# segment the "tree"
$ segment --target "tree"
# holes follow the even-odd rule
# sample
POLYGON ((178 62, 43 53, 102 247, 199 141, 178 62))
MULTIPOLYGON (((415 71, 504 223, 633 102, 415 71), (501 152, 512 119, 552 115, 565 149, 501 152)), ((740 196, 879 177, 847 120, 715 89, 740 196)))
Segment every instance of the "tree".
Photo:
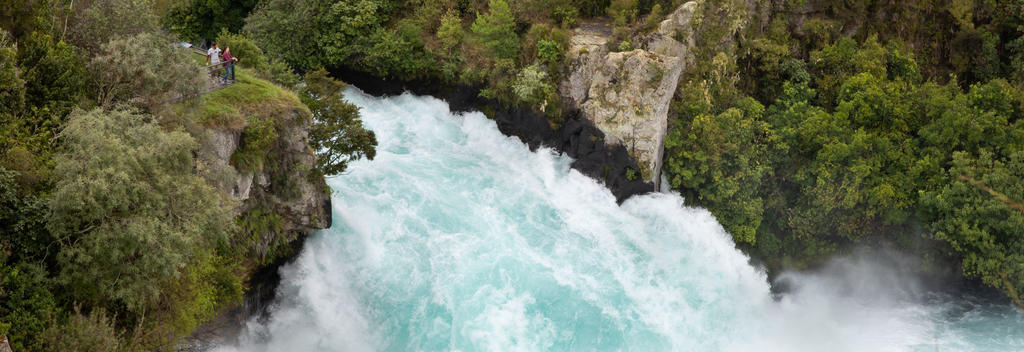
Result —
POLYGON ((1020 236, 1020 229, 1024 228, 1024 214, 1005 201, 986 192, 984 188, 996 190, 1010 199, 1024 199, 1024 182, 1019 175, 1024 175, 1024 151, 1017 150, 1002 158, 987 150, 982 150, 976 157, 964 152, 953 153, 953 165, 948 171, 948 183, 939 189, 925 193, 922 198, 924 208, 934 220, 930 225, 934 238, 948 242, 956 253, 962 257, 962 269, 966 276, 980 279, 988 285, 999 288, 1012 296, 1011 292, 1024 292, 1024 237, 1020 236), (975 183, 985 187, 980 189, 975 183))
POLYGON ((617 29, 622 30, 631 24, 637 16, 639 12, 637 5, 637 0, 611 0, 610 4, 607 10, 608 15, 612 17, 615 25, 617 29))
POLYGON ((310 143, 317 152, 317 168, 322 174, 333 175, 343 173, 350 161, 364 157, 371 160, 375 157, 376 135, 362 126, 357 107, 343 100, 343 92, 346 84, 329 77, 324 69, 310 72, 305 75, 305 85, 300 91, 300 98, 313 114, 314 124, 310 136, 310 143))
POLYGON ((151 33, 159 30, 159 17, 154 13, 153 0, 94 0, 86 3, 87 8, 76 10, 69 37, 72 43, 92 55, 96 55, 101 50, 101 46, 115 39, 126 38, 144 33, 151 33))
POLYGON ((518 76, 516 81, 512 84, 512 90, 521 101, 532 103, 539 103, 547 97, 548 93, 552 91, 552 87, 546 82, 547 77, 547 73, 541 65, 537 64, 533 64, 523 69, 518 76))
POLYGON ((688 200, 709 208, 737 242, 754 244, 756 232, 762 220, 765 206, 759 196, 760 186, 771 169, 766 161, 766 137, 770 134, 767 124, 760 120, 765 108, 753 99, 747 98, 739 102, 738 107, 729 109, 717 115, 701 114, 688 123, 681 119, 665 140, 666 156, 664 168, 674 189, 684 189, 688 200))
POLYGON ((494 58, 511 60, 515 59, 519 51, 519 38, 515 31, 515 20, 507 2, 503 0, 490 0, 488 6, 489 12, 484 14, 478 14, 476 20, 472 23, 471 28, 474 33, 482 44, 489 49, 494 58))
POLYGON ((76 53, 74 47, 62 42, 56 42, 50 35, 34 32, 18 42, 18 64, 22 69, 21 76, 25 82, 26 109, 39 122, 33 127, 44 127, 48 124, 53 128, 59 125, 71 110, 83 100, 87 79, 84 60, 76 53))
POLYGON ((25 104, 25 80, 21 78, 21 70, 17 63, 17 52, 8 40, 6 32, 0 30, 0 119, 4 119, 4 116, 13 117, 21 114, 25 104))
POLYGON ((181 2, 169 11, 165 19, 172 29, 184 38, 193 41, 215 38, 220 31, 225 29, 231 32, 239 32, 245 23, 245 19, 257 4, 257 0, 187 0, 181 2))
POLYGON ((182 275, 182 271, 194 256, 224 237, 232 218, 229 207, 216 190, 193 172, 194 165, 193 154, 199 146, 186 132, 164 131, 150 117, 123 110, 106 111, 95 109, 76 112, 60 135, 66 150, 58 156, 54 172, 55 186, 47 228, 57 237, 60 244, 61 280, 65 282, 72 300, 88 304, 102 303, 125 307, 130 312, 141 313, 160 300, 163 286, 182 275))
POLYGON ((271 59, 280 59, 301 70, 311 69, 323 65, 326 58, 319 46, 321 22, 325 21, 324 8, 319 5, 320 1, 308 0, 293 1, 287 0, 262 0, 245 20, 244 32, 262 48, 271 59))
POLYGON ((195 96, 204 91, 207 83, 206 72, 190 57, 191 53, 172 44, 170 39, 154 33, 144 33, 120 40, 113 40, 103 45, 101 53, 94 58, 90 64, 96 90, 96 101, 102 106, 110 106, 116 103, 125 103, 134 98, 140 98, 144 105, 151 108, 164 104, 174 98, 195 96))
POLYGON ((453 9, 449 9, 444 15, 441 20, 441 23, 436 35, 441 43, 443 50, 447 53, 452 54, 457 47, 462 41, 465 34, 461 18, 457 10, 453 9))
POLYGON ((39 346, 40 335, 61 313, 54 296, 51 281, 46 275, 46 271, 42 266, 25 262, 13 263, 9 266, 4 266, 0 260, 0 323, 0 334, 8 334, 11 338, 12 347, 18 351, 46 350, 39 346), (9 331, 4 331, 3 323, 11 324, 9 331))

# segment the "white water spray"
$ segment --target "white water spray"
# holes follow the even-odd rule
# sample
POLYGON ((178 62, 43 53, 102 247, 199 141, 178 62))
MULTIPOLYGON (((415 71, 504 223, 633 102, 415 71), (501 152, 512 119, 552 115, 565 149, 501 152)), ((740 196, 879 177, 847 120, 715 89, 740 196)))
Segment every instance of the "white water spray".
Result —
POLYGON ((764 273, 752 267, 708 211, 683 206, 679 195, 662 193, 631 198, 620 206, 605 187, 569 168, 570 160, 547 149, 532 152, 516 139, 501 135, 493 122, 478 113, 451 115, 446 104, 436 99, 406 95, 380 100, 350 88, 347 98, 361 108, 365 123, 376 132, 380 143, 376 160, 354 162, 347 174, 328 181, 334 190, 334 226, 312 237, 295 263, 282 269, 281 298, 267 323, 250 322, 238 345, 221 347, 222 351, 623 351, 1024 351, 1024 321, 1007 306, 966 305, 939 299, 926 305, 915 285, 893 271, 855 259, 838 262, 819 275, 787 275, 795 290, 780 301, 772 300, 764 273))

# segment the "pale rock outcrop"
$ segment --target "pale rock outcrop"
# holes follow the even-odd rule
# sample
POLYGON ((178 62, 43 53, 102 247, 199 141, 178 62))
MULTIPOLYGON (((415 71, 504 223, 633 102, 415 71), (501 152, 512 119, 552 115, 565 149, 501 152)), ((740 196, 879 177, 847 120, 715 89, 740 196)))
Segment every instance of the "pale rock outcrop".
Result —
POLYGON ((570 41, 570 45, 567 54, 570 63, 571 71, 560 85, 560 94, 571 109, 580 109, 588 97, 588 93, 594 72, 598 69, 604 58, 609 53, 607 42, 612 33, 607 23, 597 22, 591 22, 575 29, 570 41))
POLYGON ((644 45, 648 51, 663 55, 684 58, 688 58, 692 54, 688 51, 695 46, 695 37, 690 22, 697 8, 697 2, 687 2, 670 14, 667 17, 659 26, 657 31, 651 34, 646 40, 644 45))
POLYGON ((593 74, 588 100, 584 103, 583 110, 587 118, 606 134, 606 143, 624 145, 641 167, 640 174, 645 180, 657 182, 660 176, 664 140, 667 130, 667 116, 670 103, 683 67, 683 59, 661 55, 638 49, 633 51, 612 53, 606 56, 599 69, 593 74))
POLYGON ((568 76, 560 86, 560 93, 569 108, 579 110, 585 118, 595 124, 606 136, 606 144, 625 146, 641 168, 639 176, 659 187, 665 136, 667 131, 669 105, 677 87, 681 73, 692 59, 693 35, 690 22, 697 7, 697 2, 688 2, 675 10, 661 23, 656 31, 642 38, 634 38, 634 43, 640 43, 640 48, 626 52, 608 52, 611 27, 608 23, 590 22, 576 29, 570 43, 568 76))

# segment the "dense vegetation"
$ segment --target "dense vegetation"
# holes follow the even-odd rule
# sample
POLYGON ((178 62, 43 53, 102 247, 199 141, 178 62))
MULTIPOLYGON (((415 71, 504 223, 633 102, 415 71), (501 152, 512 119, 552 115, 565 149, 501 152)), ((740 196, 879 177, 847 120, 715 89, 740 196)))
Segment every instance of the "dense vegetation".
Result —
MULTIPOLYGON (((703 1, 693 22, 698 47, 673 102, 670 131, 666 144, 665 169, 672 187, 683 193, 689 202, 709 208, 743 247, 772 268, 809 266, 859 245, 889 245, 922 254, 927 271, 949 271, 948 261, 961 261, 960 272, 1008 293, 1024 289, 1023 214, 1012 206, 1024 198, 1019 161, 1024 139, 1021 84, 1024 80, 1024 3, 1017 1, 885 2, 871 1, 703 1)), ((564 115, 556 88, 565 73, 569 31, 586 19, 607 16, 616 28, 609 48, 627 51, 682 1, 620 0, 601 1, 553 0, 383 1, 265 0, 255 6, 240 29, 271 56, 302 69, 339 67, 402 80, 420 79, 480 86, 484 96, 546 112, 556 125, 564 115)))
POLYGON ((247 6, 237 2, 195 2, 207 16, 183 15, 189 4, 130 0, 97 0, 89 1, 13 1, 0 6, 0 334, 8 335, 15 351, 113 351, 166 350, 220 310, 240 303, 246 274, 277 256, 274 245, 255 245, 279 233, 280 217, 255 203, 238 215, 239 204, 223 191, 225 179, 237 172, 270 169, 277 196, 289 197, 289 185, 281 169, 293 167, 274 145, 288 121, 277 121, 286 111, 313 121, 311 146, 322 155, 316 165, 308 165, 310 178, 342 172, 350 159, 373 156, 376 142, 372 133, 362 128, 356 108, 341 101, 343 84, 314 73, 304 80, 280 60, 269 60, 252 40, 220 29, 240 29, 246 12, 222 12, 221 7, 247 6), (201 57, 178 45, 179 40, 162 28, 181 28, 180 35, 217 36, 243 60, 236 85, 203 95, 209 83, 201 57), (240 129, 243 141, 228 171, 207 163, 203 143, 206 127, 240 129), (216 32, 195 32, 214 25, 216 32))
MULTIPOLYGON (((343 85, 321 68, 343 68, 389 78, 477 86, 483 96, 545 112, 556 125, 565 113, 556 89, 564 75, 570 30, 587 19, 608 18, 615 27, 611 50, 629 50, 681 0, 179 0, 11 1, 0 6, 0 262, 0 334, 10 335, 16 351, 82 350, 101 351, 166 349, 220 308, 236 303, 243 290, 241 274, 275 255, 272 249, 251 247, 253 240, 282 226, 279 215, 258 207, 236 218, 231 201, 215 189, 223 182, 223 171, 200 167, 200 127, 241 128, 242 143, 231 164, 240 171, 281 170, 270 150, 282 127, 273 112, 298 109, 315 121, 310 144, 321 154, 314 168, 320 174, 340 173, 352 158, 374 157, 375 136, 360 126, 357 109, 341 100, 343 85), (179 40, 213 40, 230 47, 243 66, 236 86, 200 96, 206 78, 195 57, 171 44, 179 40)), ((889 245, 922 254, 928 271, 948 270, 947 261, 961 263, 958 271, 1016 297, 1024 288, 1024 85, 1024 1, 783 1, 702 1, 692 27, 699 45, 674 98, 664 162, 671 185, 691 203, 709 208, 742 247, 772 268, 809 266, 859 245, 889 245)))
POLYGON ((962 273, 1014 296, 1024 288, 1024 216, 1018 202, 1024 199, 1024 118, 1024 93, 1020 71, 1024 56, 1019 44, 1024 40, 1024 3, 955 1, 951 4, 846 2, 842 5, 813 4, 820 12, 796 12, 801 3, 749 10, 739 1, 705 2, 697 25, 699 56, 685 76, 673 107, 676 116, 666 143, 666 170, 672 186, 694 203, 708 207, 741 245, 773 267, 806 267, 858 245, 889 245, 922 254, 926 259, 924 270, 940 272, 957 268, 943 265, 959 259, 962 273), (730 25, 730 19, 750 22, 745 29, 730 25), (750 18, 734 15, 750 10, 759 14, 750 18))

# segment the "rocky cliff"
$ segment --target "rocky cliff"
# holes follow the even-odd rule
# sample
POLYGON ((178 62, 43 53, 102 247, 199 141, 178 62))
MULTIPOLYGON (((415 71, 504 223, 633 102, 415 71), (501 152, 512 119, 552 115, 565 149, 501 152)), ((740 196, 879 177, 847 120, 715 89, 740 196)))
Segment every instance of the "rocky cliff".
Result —
POLYGON ((618 52, 609 52, 608 47, 619 43, 610 43, 612 30, 608 23, 601 21, 589 22, 576 29, 570 41, 569 56, 569 73, 559 87, 560 94, 570 109, 580 111, 583 117, 591 122, 606 135, 605 143, 623 146, 639 164, 641 177, 659 187, 664 140, 667 130, 669 104, 676 90, 681 73, 692 59, 691 49, 694 44, 690 21, 698 4, 694 2, 688 2, 675 10, 651 33, 635 38, 630 42, 641 43, 641 48, 618 52))
MULTIPOLYGON (((316 158, 315 152, 309 147, 309 133, 312 123, 310 116, 300 109, 294 109, 280 115, 271 117, 276 120, 275 127, 277 138, 266 153, 266 162, 268 166, 258 170, 240 172, 231 165, 232 157, 241 145, 244 129, 216 128, 206 128, 205 148, 208 152, 205 159, 213 165, 222 169, 230 169, 228 182, 221 182, 219 188, 241 204, 237 210, 241 213, 260 208, 271 210, 282 218, 279 234, 298 234, 329 227, 331 222, 331 203, 324 178, 312 174, 310 166, 315 164, 316 158)), ((269 234, 263 234, 264 238, 257 245, 263 250, 257 251, 265 254, 272 241, 269 234)))
POLYGON ((246 293, 240 305, 221 312, 210 321, 197 328, 176 350, 181 351, 206 351, 222 342, 234 339, 238 331, 251 317, 265 318, 267 306, 274 300, 276 288, 280 280, 278 269, 292 259, 300 250, 307 235, 314 230, 330 227, 332 220, 331 201, 325 178, 310 168, 316 162, 316 154, 309 146, 309 133, 312 127, 312 120, 308 110, 298 107, 263 118, 272 119, 276 137, 268 149, 262 151, 265 165, 260 170, 238 171, 231 159, 244 147, 247 127, 204 127, 200 139, 203 145, 198 159, 200 168, 207 168, 211 180, 224 194, 237 202, 236 210, 250 242, 244 244, 254 256, 246 267, 246 293), (266 225, 259 228, 245 225, 247 217, 259 217, 252 222, 266 225))

